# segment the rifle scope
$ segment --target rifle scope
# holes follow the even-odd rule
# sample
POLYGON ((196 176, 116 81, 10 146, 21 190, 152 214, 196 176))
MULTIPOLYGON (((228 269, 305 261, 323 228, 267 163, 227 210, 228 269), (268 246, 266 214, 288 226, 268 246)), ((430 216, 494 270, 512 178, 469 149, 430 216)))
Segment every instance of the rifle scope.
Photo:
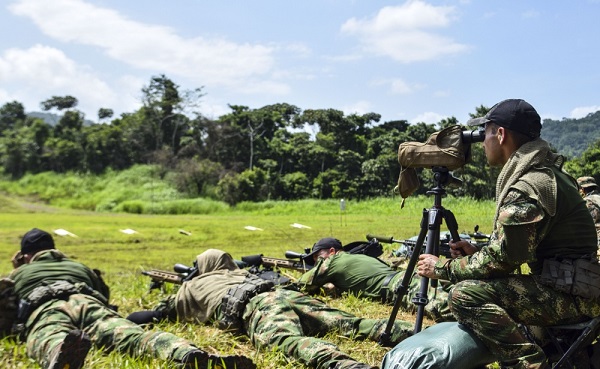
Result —
POLYGON ((301 259, 307 255, 296 252, 292 251, 286 251, 285 253, 285 257, 289 259, 301 259))

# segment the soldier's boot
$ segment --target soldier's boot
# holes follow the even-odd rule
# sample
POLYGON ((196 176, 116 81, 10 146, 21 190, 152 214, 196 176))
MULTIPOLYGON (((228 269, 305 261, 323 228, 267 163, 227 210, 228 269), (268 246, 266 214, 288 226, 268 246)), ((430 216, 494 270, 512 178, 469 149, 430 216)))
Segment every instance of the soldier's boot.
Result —
POLYGON ((69 332, 62 342, 53 351, 48 369, 82 369, 86 357, 91 347, 91 341, 88 335, 84 332, 78 329, 74 329, 69 332))
POLYGON ((198 350, 193 350, 185 354, 181 361, 181 367, 188 369, 254 369, 257 367, 250 358, 239 355, 232 355, 224 356, 208 354, 204 351, 197 349, 198 350))

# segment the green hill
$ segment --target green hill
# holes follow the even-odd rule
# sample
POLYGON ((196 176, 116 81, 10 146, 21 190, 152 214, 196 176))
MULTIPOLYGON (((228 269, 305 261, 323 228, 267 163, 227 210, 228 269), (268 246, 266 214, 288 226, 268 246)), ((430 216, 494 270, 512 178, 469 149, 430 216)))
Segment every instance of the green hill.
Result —
POLYGON ((593 143, 600 140, 600 111, 588 114, 586 117, 579 119, 571 119, 565 118, 558 120, 544 119, 541 134, 542 138, 549 142, 560 153, 565 155, 570 159, 577 157, 593 143))

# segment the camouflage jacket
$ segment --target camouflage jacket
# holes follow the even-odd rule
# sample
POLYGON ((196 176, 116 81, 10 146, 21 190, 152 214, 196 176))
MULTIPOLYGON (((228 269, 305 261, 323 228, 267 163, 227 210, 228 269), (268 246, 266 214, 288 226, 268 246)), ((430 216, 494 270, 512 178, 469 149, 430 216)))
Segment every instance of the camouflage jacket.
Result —
POLYGON ((558 208, 553 216, 544 211, 532 194, 528 194, 516 189, 509 190, 507 195, 499 206, 498 218, 489 244, 470 256, 450 260, 440 259, 435 266, 435 277, 456 282, 467 279, 486 279, 506 276, 518 270, 522 263, 527 263, 533 275, 541 273, 543 259, 559 256, 584 255, 597 252, 597 237, 594 227, 575 186, 572 186, 567 175, 555 172, 558 189, 558 208))
POLYGON ((585 195, 584 199, 586 200, 586 205, 597 227, 600 226, 600 193, 595 190, 585 195))

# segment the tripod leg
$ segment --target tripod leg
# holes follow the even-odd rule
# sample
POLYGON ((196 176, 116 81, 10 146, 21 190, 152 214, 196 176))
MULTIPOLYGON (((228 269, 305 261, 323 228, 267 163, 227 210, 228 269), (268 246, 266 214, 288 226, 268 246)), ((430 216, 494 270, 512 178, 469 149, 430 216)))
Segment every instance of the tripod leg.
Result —
POLYGON ((402 280, 395 292, 395 299, 393 307, 384 332, 379 339, 380 346, 391 347, 391 332, 402 300, 408 290, 410 281, 413 275, 415 267, 419 257, 427 233, 428 225, 428 221, 429 210, 424 209, 420 226, 421 228, 416 244, 413 250, 402 280))
POLYGON ((452 241, 456 242, 460 240, 460 237, 458 231, 458 225, 456 219, 454 215, 450 210, 446 209, 444 209, 444 218, 446 222, 446 224, 451 235, 452 241))
MULTIPOLYGON (((429 210, 429 217, 427 243, 425 253, 437 255, 435 251, 439 249, 440 235, 440 227, 443 213, 442 209, 435 208, 429 210)), ((419 293, 416 294, 412 301, 418 306, 414 332, 417 333, 421 331, 424 315, 424 308, 429 303, 428 295, 430 278, 421 277, 421 284, 419 293)))

